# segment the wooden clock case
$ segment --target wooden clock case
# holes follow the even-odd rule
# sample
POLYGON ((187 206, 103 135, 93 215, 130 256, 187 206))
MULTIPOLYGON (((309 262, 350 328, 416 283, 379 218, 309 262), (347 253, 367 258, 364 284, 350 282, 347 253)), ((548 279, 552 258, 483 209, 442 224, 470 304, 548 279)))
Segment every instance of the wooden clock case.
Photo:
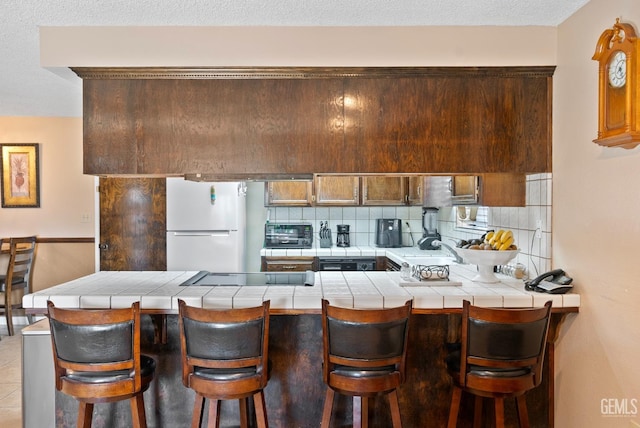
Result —
POLYGON ((593 59, 599 62, 599 80, 598 137, 592 141, 606 147, 619 147, 630 149, 640 144, 640 116, 639 95, 640 87, 638 81, 640 66, 640 59, 638 49, 638 40, 633 26, 628 23, 622 23, 617 18, 613 28, 604 31, 598 41, 593 59), (619 51, 626 55, 626 83, 618 88, 611 85, 609 77, 611 62, 619 51))

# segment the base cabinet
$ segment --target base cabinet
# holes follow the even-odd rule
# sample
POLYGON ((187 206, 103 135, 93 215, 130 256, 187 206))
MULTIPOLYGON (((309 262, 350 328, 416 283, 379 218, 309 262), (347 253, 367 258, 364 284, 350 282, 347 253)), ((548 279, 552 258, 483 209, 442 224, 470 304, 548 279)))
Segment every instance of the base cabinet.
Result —
POLYGON ((56 423, 55 398, 56 393, 51 339, 48 320, 44 319, 22 329, 22 414, 23 428, 54 428, 58 426, 56 423))
POLYGON ((292 272, 317 271, 318 269, 317 258, 313 257, 262 257, 261 270, 264 272, 292 272))

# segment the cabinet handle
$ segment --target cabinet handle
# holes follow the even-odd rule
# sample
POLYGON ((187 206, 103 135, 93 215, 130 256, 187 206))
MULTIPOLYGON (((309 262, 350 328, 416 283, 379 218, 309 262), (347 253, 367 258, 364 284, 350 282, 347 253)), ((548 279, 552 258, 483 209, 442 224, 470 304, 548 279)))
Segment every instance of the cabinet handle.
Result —
POLYGON ((296 266, 294 265, 286 265, 282 266, 283 269, 288 270, 292 270, 296 269, 296 266))

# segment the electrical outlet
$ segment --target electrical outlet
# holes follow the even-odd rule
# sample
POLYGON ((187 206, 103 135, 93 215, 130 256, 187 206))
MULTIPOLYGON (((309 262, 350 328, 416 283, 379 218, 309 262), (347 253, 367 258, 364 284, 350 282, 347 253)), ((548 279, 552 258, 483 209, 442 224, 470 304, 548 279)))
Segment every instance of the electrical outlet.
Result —
POLYGON ((542 220, 537 220, 535 234, 536 238, 541 239, 542 237, 542 220))
POLYGON ((83 223, 89 223, 90 221, 90 215, 87 213, 82 213, 81 216, 80 222, 83 223))

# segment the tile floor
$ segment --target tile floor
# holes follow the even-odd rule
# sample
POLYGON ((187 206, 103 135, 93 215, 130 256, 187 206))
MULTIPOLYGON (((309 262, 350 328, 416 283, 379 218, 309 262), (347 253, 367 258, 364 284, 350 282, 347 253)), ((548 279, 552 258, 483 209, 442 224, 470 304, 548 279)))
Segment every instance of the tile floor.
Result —
POLYGON ((22 337, 19 331, 22 327, 15 325, 16 334, 13 336, 7 336, 7 330, 5 326, 0 327, 0 377, 2 380, 0 382, 0 427, 13 428, 17 428, 22 426, 21 402, 21 359, 22 337))

